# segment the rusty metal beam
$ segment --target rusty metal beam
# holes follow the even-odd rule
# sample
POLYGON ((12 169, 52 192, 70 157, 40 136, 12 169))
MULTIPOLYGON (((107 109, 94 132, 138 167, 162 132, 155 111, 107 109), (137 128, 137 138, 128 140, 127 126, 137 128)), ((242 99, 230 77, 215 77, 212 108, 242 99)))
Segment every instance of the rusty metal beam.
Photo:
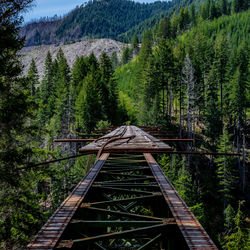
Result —
POLYGON ((142 202, 154 199, 156 199, 162 196, 162 194, 152 194, 154 195, 141 196, 130 198, 119 199, 115 200, 105 201, 101 201, 89 203, 87 203, 89 207, 90 206, 100 206, 105 205, 107 206, 119 203, 128 203, 133 201, 142 202))
POLYGON ((96 213, 100 213, 109 214, 114 216, 118 216, 116 217, 121 218, 123 217, 137 219, 152 220, 161 221, 164 219, 162 218, 152 216, 148 216, 136 214, 123 212, 111 210, 89 206, 86 203, 85 205, 83 204, 84 205, 80 207, 83 209, 86 209, 94 211, 96 213))
MULTIPOLYGON (((195 151, 189 151, 191 152, 185 151, 171 151, 171 149, 159 148, 148 148, 139 147, 135 148, 127 148, 123 149, 113 148, 104 148, 103 152, 106 153, 116 154, 117 153, 123 153, 121 152, 133 154, 146 153, 156 154, 156 153, 175 154, 182 154, 187 155, 185 154, 196 155, 216 155, 235 156, 241 156, 241 154, 235 153, 221 153, 215 152, 195 151)), ((94 150, 88 150, 91 151, 92 153, 96 153, 99 151, 96 149, 92 149, 94 150)), ((81 148, 80 153, 84 153, 86 152, 91 153, 83 149, 82 150, 81 148)))
POLYGON ((160 167, 151 154, 145 153, 144 156, 148 163, 152 171, 154 176, 158 183, 166 201, 176 221, 178 226, 182 233, 189 248, 192 249, 202 249, 206 250, 210 249, 217 250, 217 248, 213 242, 209 237, 204 229, 184 202, 168 179, 166 177, 160 167))
MULTIPOLYGON (((71 194, 62 204, 41 230, 29 246, 33 249, 71 248, 76 249, 123 249, 128 244, 131 249, 167 249, 170 245, 174 249, 184 249, 188 247, 192 249, 216 249, 209 238, 205 231, 196 231, 199 226, 196 220, 171 184, 164 175, 158 164, 154 160, 151 154, 144 153, 135 160, 135 155, 126 154, 126 148, 108 158, 102 159, 103 155, 82 180, 71 194)), ((102 148, 103 151, 113 146, 130 143, 126 141, 116 142, 111 138, 123 139, 118 137, 122 136, 130 138, 136 134, 137 138, 131 140, 137 155, 141 152, 136 151, 142 140, 150 147, 156 147, 160 150, 165 146, 164 153, 171 148, 143 131, 133 126, 124 128, 124 126, 108 134, 111 144, 102 148)), ((105 142, 92 143, 93 147, 100 148, 105 142)), ((138 148, 145 150, 145 146, 138 148)), ((84 152, 93 153, 91 150, 84 152)))
MULTIPOLYGON (((97 140, 93 138, 90 138, 86 139, 54 139, 53 143, 54 142, 56 143, 59 142, 90 142, 95 141, 97 140)), ((164 141, 183 142, 193 142, 196 140, 192 139, 178 139, 164 138, 160 138, 157 140, 164 141)), ((104 138, 102 139, 106 139, 108 138, 104 138)))
POLYGON ((162 223, 162 224, 145 227, 138 228, 119 232, 109 233, 101 235, 84 238, 75 240, 71 240, 63 241, 60 244, 57 248, 61 248, 66 247, 70 248, 75 247, 83 247, 87 244, 97 242, 103 240, 109 239, 126 238, 133 238, 135 237, 135 233, 149 233, 158 232, 163 230, 170 226, 174 226, 176 225, 166 223, 162 223))
POLYGON ((64 201, 38 233, 33 240, 28 246, 28 249, 39 249, 47 246, 47 249, 50 249, 54 248, 71 219, 75 213, 75 212, 84 198, 95 179, 99 172, 101 168, 107 159, 110 154, 103 154, 98 161, 83 179, 79 183, 68 198, 64 201), (53 224, 56 223, 56 226, 53 224))

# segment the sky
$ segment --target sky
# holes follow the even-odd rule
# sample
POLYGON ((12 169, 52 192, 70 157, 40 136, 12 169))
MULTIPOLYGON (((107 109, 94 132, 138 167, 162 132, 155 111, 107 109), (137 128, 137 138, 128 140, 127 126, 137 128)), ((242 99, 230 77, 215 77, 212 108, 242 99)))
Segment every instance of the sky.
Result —
MULTIPOLYGON (((24 20, 25 23, 35 19, 39 19, 41 17, 53 17, 55 14, 59 16, 66 14, 77 6, 82 4, 87 1, 85 0, 35 0, 33 3, 34 6, 30 9, 29 8, 28 12, 23 14, 24 20)), ((138 2, 154 2, 154 0, 135 0, 138 2)))

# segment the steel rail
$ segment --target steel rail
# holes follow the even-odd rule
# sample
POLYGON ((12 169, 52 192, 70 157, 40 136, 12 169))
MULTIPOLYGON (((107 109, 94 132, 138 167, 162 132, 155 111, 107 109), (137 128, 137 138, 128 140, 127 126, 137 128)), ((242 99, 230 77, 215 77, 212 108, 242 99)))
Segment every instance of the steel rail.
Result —
POLYGON ((151 169, 154 176, 158 183, 166 201, 175 219, 177 224, 181 231, 190 249, 217 250, 217 248, 204 229, 195 217, 186 204, 181 198, 171 183, 166 177, 160 167, 151 154, 145 153, 144 152, 144 156, 148 163, 151 169))
MULTIPOLYGON (((126 140, 134 137, 137 132, 136 127, 132 127, 132 132, 128 131, 129 136, 125 136, 128 127, 121 127, 122 133, 119 128, 114 135, 97 151, 101 156, 87 174, 41 229, 29 245, 27 249, 49 249, 62 248, 85 249, 124 249, 126 241, 133 249, 166 249, 170 246, 175 246, 170 249, 203 249, 217 249, 212 241, 166 177, 155 160, 150 153, 146 153, 145 146, 143 152, 138 151, 138 148, 133 148, 134 151, 128 152, 126 148, 121 151, 111 151, 121 154, 114 154, 109 158, 109 149, 107 145, 117 140, 126 140), (133 153, 141 155, 135 158, 133 153)), ((155 142, 154 138, 144 132, 140 134, 149 138, 149 144, 155 142)), ((167 151, 163 153, 176 153, 167 151)), ((92 149, 87 151, 92 153, 92 149)))
POLYGON ((66 228, 77 209, 84 198, 95 179, 104 163, 108 158, 110 154, 103 154, 96 163, 82 180, 76 187, 73 191, 49 219, 47 222, 38 233, 33 240, 28 246, 28 249, 53 249, 56 245, 61 236, 66 228))

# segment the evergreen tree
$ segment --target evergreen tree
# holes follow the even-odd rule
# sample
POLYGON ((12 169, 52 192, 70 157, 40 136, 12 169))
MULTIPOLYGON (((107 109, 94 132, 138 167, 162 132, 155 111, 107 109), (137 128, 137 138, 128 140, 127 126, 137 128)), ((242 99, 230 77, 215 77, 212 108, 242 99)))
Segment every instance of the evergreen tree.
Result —
MULTIPOLYGON (((232 204, 234 195, 234 190, 236 190, 237 184, 237 174, 238 176, 237 167, 237 163, 233 157, 229 156, 221 155, 216 158, 215 162, 216 162, 218 166, 217 174, 218 180, 219 178, 220 191, 223 195, 224 209, 225 210, 228 204, 232 204)), ((229 135, 226 129, 224 127, 223 133, 220 137, 219 145, 217 151, 220 153, 232 152, 232 144, 229 139, 229 135)))
POLYGON ((39 115, 39 121, 43 123, 41 124, 45 124, 52 116, 53 115, 51 111, 49 103, 50 103, 49 100, 54 93, 53 79, 52 62, 52 58, 50 52, 48 52, 45 60, 44 73, 43 79, 41 84, 40 87, 39 94, 40 94, 39 98, 40 102, 39 115))
POLYGON ((206 100, 205 115, 206 133, 212 140, 213 144, 215 143, 214 141, 222 131, 222 125, 220 117, 221 117, 220 113, 220 109, 218 103, 218 94, 217 96, 218 87, 217 70, 214 65, 213 65, 209 73, 207 81, 207 91, 206 100))
POLYGON ((195 94, 194 90, 195 88, 195 84, 194 69, 190 60, 189 55, 186 55, 184 62, 184 66, 182 71, 183 75, 183 81, 187 86, 187 126, 188 138, 193 138, 193 125, 195 108, 194 103, 195 105, 195 94))
POLYGON ((249 69, 248 65, 249 61, 248 49, 247 45, 244 43, 240 46, 237 58, 237 62, 238 66, 230 82, 231 93, 230 96, 230 103, 233 120, 234 120, 238 127, 238 130, 244 127, 244 125, 246 117, 246 103, 247 105, 246 96, 247 91, 249 88, 249 69))
POLYGON ((226 37, 222 34, 219 34, 216 39, 214 46, 215 53, 214 58, 214 65, 216 69, 216 73, 217 73, 216 77, 218 81, 219 85, 220 97, 220 103, 221 121, 223 122, 224 107, 225 85, 227 83, 227 79, 226 79, 228 68, 229 54, 230 54, 228 41, 226 37))
POLYGON ((165 40, 161 40, 155 52, 155 59, 158 65, 157 64, 158 71, 159 87, 161 88, 162 94, 162 109, 163 117, 165 114, 165 106, 167 106, 167 115, 169 115, 170 117, 171 111, 171 100, 172 96, 171 95, 171 91, 170 91, 172 87, 171 84, 173 80, 173 69, 174 63, 173 54, 171 46, 169 42, 165 40), (165 102, 165 95, 167 92, 167 96, 166 105, 165 102))
POLYGON ((114 51, 111 56, 111 58, 113 70, 117 69, 116 68, 119 64, 119 63, 116 51, 114 51))
POLYGON ((110 59, 107 55, 106 53, 103 53, 100 60, 100 64, 101 86, 101 90, 102 102, 104 114, 111 123, 114 124, 116 120, 117 110, 118 106, 117 102, 118 96, 117 98, 116 82, 113 76, 113 70, 112 63, 110 59))
POLYGON ((152 34, 151 30, 147 30, 144 34, 139 55, 139 60, 142 66, 146 64, 148 59, 152 53, 152 49, 153 41, 152 34))
POLYGON ((126 64, 131 60, 131 51, 129 47, 124 47, 122 51, 122 55, 121 62, 124 66, 126 64))
POLYGON ((93 52, 92 52, 88 58, 88 60, 89 70, 93 72, 97 72, 99 69, 99 64, 96 57, 95 56, 93 52))
POLYGON ((20 168, 29 164, 35 159, 34 149, 35 129, 30 122, 33 118, 35 107, 33 99, 30 95, 30 84, 29 80, 21 76, 21 65, 19 61, 18 51, 23 47, 23 39, 20 38, 20 26, 22 19, 19 14, 26 9, 32 1, 30 0, 13 0, 11 1, 1 1, 0 16, 0 114, 0 181, 0 247, 5 249, 22 248, 30 240, 30 236, 40 227, 40 223, 44 218, 38 202, 39 198, 37 194, 33 191, 35 187, 34 182, 36 178, 37 174, 33 174, 32 171, 20 171, 20 168))
POLYGON ((232 232, 234 224, 235 211, 231 205, 229 204, 224 211, 224 219, 225 217, 224 224, 224 228, 227 234, 231 232, 232 232))
POLYGON ((27 76, 30 82, 30 87, 31 95, 35 97, 36 87, 38 87, 39 83, 39 78, 37 69, 34 59, 32 59, 28 72, 28 75, 27 76))
POLYGON ((192 22, 195 27, 197 23, 197 15, 194 3, 192 3, 190 7, 190 17, 192 22))
POLYGON ((178 19, 179 23, 178 27, 178 31, 181 32, 185 30, 186 29, 187 29, 189 22, 190 24, 190 19, 189 12, 187 8, 183 9, 185 8, 181 8, 178 19))
POLYGON ((246 228, 245 218, 243 213, 241 210, 241 206, 242 208, 243 201, 239 201, 239 204, 236 216, 234 217, 234 221, 235 225, 233 231, 234 232, 230 235, 225 237, 226 242, 225 247, 228 249, 240 249, 245 250, 249 249, 249 239, 250 237, 248 232, 246 228))
POLYGON ((93 72, 90 72, 85 78, 83 82, 83 86, 80 92, 76 101, 76 107, 75 105, 76 114, 75 112, 77 127, 84 131, 88 133, 92 131, 95 127, 97 123, 101 118, 102 117, 100 89, 99 89, 97 80, 93 72))
POLYGON ((139 51, 139 40, 137 35, 134 35, 131 42, 132 48, 135 55, 138 55, 139 51))
POLYGON ((220 0, 218 4, 219 4, 220 14, 223 15, 228 15, 229 11, 229 5, 227 0, 220 0))
POLYGON ((160 104, 156 102, 156 98, 160 99, 159 96, 160 87, 158 83, 159 78, 158 74, 159 72, 155 63, 155 57, 152 56, 148 61, 146 65, 146 67, 143 73, 143 80, 142 99, 142 103, 140 111, 140 122, 141 124, 150 125, 154 125, 156 124, 152 124, 152 120, 158 120, 159 114, 159 108, 158 111, 156 108, 157 105, 158 109, 160 104))
POLYGON ((159 24, 157 32, 157 36, 159 40, 164 39, 171 38, 172 34, 171 29, 171 25, 169 17, 166 17, 162 19, 159 24))
POLYGON ((55 94, 56 98, 55 99, 55 110, 54 114, 56 121, 57 126, 58 124, 57 132, 62 131, 62 133, 68 132, 69 128, 70 116, 74 114, 69 113, 70 109, 69 108, 69 94, 70 74, 70 70, 63 52, 61 48, 60 48, 57 54, 56 59, 56 60, 58 64, 58 69, 57 74, 58 78, 56 83, 55 94))

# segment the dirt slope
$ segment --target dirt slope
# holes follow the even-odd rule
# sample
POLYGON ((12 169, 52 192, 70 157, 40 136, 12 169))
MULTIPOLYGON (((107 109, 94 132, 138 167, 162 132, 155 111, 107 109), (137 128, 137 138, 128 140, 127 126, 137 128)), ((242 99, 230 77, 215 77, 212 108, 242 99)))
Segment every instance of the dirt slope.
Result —
POLYGON ((58 51, 60 47, 61 47, 67 59, 69 65, 71 68, 77 56, 89 56, 93 52, 98 59, 99 59, 101 55, 104 50, 110 57, 115 50, 117 53, 118 58, 120 61, 121 54, 123 47, 127 45, 120 42, 109 39, 98 39, 94 40, 89 40, 66 45, 60 45, 62 46, 54 45, 46 45, 38 46, 24 47, 21 51, 21 60, 24 67, 24 74, 26 75, 28 71, 32 58, 35 60, 38 71, 41 80, 43 72, 45 59, 48 51, 50 51, 53 59, 55 58, 58 51))

